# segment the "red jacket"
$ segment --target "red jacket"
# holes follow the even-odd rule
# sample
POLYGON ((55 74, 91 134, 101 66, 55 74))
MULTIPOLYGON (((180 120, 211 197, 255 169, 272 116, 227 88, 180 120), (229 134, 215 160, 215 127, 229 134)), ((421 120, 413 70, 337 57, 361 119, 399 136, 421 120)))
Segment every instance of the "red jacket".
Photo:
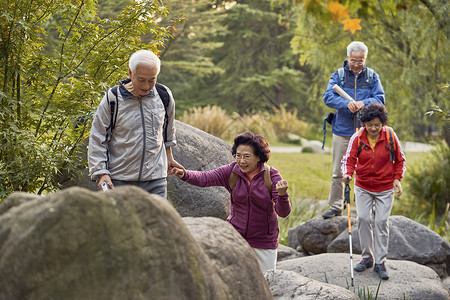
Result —
POLYGON ((393 140, 395 144, 395 163, 390 162, 390 152, 386 147, 390 141, 386 127, 383 127, 374 149, 372 149, 367 138, 367 130, 363 129, 358 142, 359 130, 351 138, 347 150, 341 162, 341 170, 343 175, 348 175, 352 176, 354 171, 356 171, 355 178, 355 185, 366 190, 373 192, 382 192, 393 188, 394 179, 402 180, 405 170, 405 156, 395 132, 392 131, 393 135, 393 140), (359 141, 362 142, 361 151, 358 158, 359 145, 359 141))
POLYGON ((273 185, 271 199, 264 181, 265 168, 262 164, 259 172, 251 181, 249 185, 244 173, 236 166, 236 162, 229 164, 210 171, 193 171, 185 170, 185 174, 182 180, 194 185, 202 187, 213 186, 221 186, 229 188, 229 179, 231 172, 237 173, 239 177, 231 193, 230 215, 228 216, 227 220, 246 240, 252 248, 271 249, 276 249, 278 245, 279 226, 278 225, 278 215, 282 217, 288 216, 291 210, 291 206, 288 193, 282 196, 278 195, 276 188, 276 183, 282 178, 278 170, 273 167, 270 168, 270 175, 273 185))

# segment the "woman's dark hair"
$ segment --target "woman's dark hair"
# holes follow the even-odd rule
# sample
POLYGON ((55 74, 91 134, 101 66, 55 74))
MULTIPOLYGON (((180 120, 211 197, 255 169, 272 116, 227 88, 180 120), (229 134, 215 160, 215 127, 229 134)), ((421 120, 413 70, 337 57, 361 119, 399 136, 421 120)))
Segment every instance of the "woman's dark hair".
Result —
POLYGON ((384 105, 377 103, 371 103, 362 109, 360 118, 361 122, 368 122, 378 117, 383 125, 387 125, 387 112, 384 105))
POLYGON ((235 156, 238 145, 247 145, 252 147, 255 156, 258 156, 260 159, 260 163, 264 163, 269 160, 270 154, 269 144, 262 135, 256 135, 251 132, 247 132, 237 136, 234 140, 234 143, 232 147, 232 155, 235 156))

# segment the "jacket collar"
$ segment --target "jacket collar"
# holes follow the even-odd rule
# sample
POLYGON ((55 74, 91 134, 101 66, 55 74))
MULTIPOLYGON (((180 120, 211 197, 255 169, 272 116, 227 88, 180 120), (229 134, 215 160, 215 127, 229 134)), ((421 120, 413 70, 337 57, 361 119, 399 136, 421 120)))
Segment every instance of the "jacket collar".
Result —
MULTIPOLYGON (((136 96, 135 96, 126 89, 124 85, 132 81, 130 80, 132 79, 128 78, 121 81, 120 82, 119 88, 123 99, 126 100, 130 98, 136 98, 136 96)), ((154 87, 147 96, 152 97, 156 96, 155 95, 155 87, 154 87)))
MULTIPOLYGON (((378 144, 378 141, 388 140, 387 139, 386 127, 384 125, 381 130, 379 139, 377 141, 378 144)), ((367 131, 364 127, 364 129, 361 135, 360 140, 366 144, 370 143, 368 141, 367 135, 367 131)))

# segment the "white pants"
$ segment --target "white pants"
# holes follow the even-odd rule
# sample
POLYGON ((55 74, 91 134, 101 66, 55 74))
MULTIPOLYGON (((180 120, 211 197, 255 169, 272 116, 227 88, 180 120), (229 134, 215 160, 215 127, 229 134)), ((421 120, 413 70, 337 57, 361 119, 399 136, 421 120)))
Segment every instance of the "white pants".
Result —
POLYGON ((394 189, 381 192, 370 192, 355 185, 355 196, 357 212, 357 220, 359 236, 362 251, 361 256, 364 258, 373 258, 376 264, 380 264, 385 262, 388 253, 389 235, 389 217, 393 205, 394 195, 394 189), (373 211, 373 219, 371 216, 373 211))
POLYGON ((265 249, 251 248, 255 251, 257 258, 259 266, 262 272, 272 269, 276 269, 277 253, 277 249, 265 249))
POLYGON ((343 207, 343 187, 341 165, 341 161, 347 149, 349 141, 351 137, 340 136, 333 134, 333 140, 332 144, 333 150, 332 154, 333 162, 333 168, 332 179, 329 196, 328 203, 332 209, 342 211, 343 207))

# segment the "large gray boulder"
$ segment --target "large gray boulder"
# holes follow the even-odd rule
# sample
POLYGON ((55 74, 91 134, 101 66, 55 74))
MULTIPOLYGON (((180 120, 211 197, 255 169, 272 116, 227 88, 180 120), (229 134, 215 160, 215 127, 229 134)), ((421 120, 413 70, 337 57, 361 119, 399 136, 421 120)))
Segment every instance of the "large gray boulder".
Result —
MULTIPOLYGON (((357 295, 365 295, 364 299, 376 299, 380 300, 403 299, 421 300, 426 299, 441 300, 448 300, 450 296, 450 292, 444 285, 437 274, 430 268, 410 261, 394 260, 387 260, 386 266, 390 276, 388 280, 380 280, 377 274, 370 269, 360 273, 354 271, 354 286, 351 285, 350 259, 349 254, 339 253, 326 253, 322 254, 309 256, 282 261, 277 263, 277 269, 281 270, 294 272, 305 277, 331 285, 335 285, 349 290, 357 295), (375 297, 379 285, 378 297, 375 297)), ((292 290, 293 286, 289 283, 276 287, 269 283, 270 287, 272 291, 292 290)), ((297 297, 292 299, 319 299, 310 294, 309 296, 297 297)), ((353 255, 354 264, 361 260, 361 255, 353 255)), ((334 299, 340 299, 339 295, 334 299)), ((291 299, 286 296, 284 299, 291 299)), ((303 288, 302 285, 297 288, 303 288)))
MULTIPOLYGON (((0 202, 0 207, 6 206, 0 216, 0 299, 117 299, 234 299, 230 288, 219 275, 208 256, 187 229, 180 216, 168 201, 158 196, 149 194, 138 188, 129 186, 106 192, 93 192, 77 187, 64 190, 44 197, 14 194, 0 202)), ((255 282, 246 282, 249 286, 255 282)))
MULTIPOLYGON (((191 170, 206 171, 211 170, 232 162, 231 147, 224 141, 214 136, 189 125, 176 121, 175 125, 177 132, 177 146, 173 147, 173 154, 175 159, 187 169, 191 170)), ((229 192, 223 187, 197 187, 186 183, 174 176, 168 176, 168 198, 172 203, 178 212, 184 217, 195 217, 208 216, 226 219, 229 213, 230 197, 229 192)))
POLYGON ((230 289, 232 299, 240 299, 244 300, 251 299, 272 299, 272 294, 259 267, 256 256, 253 250, 238 232, 227 222, 217 218, 209 217, 196 218, 190 217, 186 217, 182 219, 193 236, 202 247, 212 261, 213 270, 219 275, 222 280, 230 289))
MULTIPOLYGON (((443 238, 425 226, 421 224, 402 216, 390 216, 389 230, 390 228, 388 259, 403 260, 409 260, 432 268, 441 278, 446 272, 446 266, 450 256, 450 246, 443 238)), ((343 216, 327 219, 319 217, 307 221, 292 229, 288 237, 290 245, 298 244, 299 249, 309 254, 332 253, 349 253, 348 223, 348 218, 343 216)), ((352 218, 352 251, 357 254, 361 254, 361 248, 359 240, 359 236, 356 223, 356 219, 352 218)))
MULTIPOLYGON (((326 253, 328 245, 340 234, 347 229, 348 220, 347 217, 340 216, 329 219, 324 219, 321 217, 317 217, 309 220, 296 227, 295 229, 288 238, 292 239, 287 243, 291 244, 298 244, 305 252, 315 254, 326 253), (297 241, 292 241, 293 239, 297 241)), ((354 224, 356 220, 352 219, 352 224, 354 224)))
POLYGON ((337 299, 342 300, 356 300, 360 299, 356 294, 344 288, 334 285, 321 282, 301 275, 295 272, 279 269, 266 271, 264 274, 272 292, 274 299, 281 300, 313 300, 317 299, 324 300, 333 300, 337 299))

